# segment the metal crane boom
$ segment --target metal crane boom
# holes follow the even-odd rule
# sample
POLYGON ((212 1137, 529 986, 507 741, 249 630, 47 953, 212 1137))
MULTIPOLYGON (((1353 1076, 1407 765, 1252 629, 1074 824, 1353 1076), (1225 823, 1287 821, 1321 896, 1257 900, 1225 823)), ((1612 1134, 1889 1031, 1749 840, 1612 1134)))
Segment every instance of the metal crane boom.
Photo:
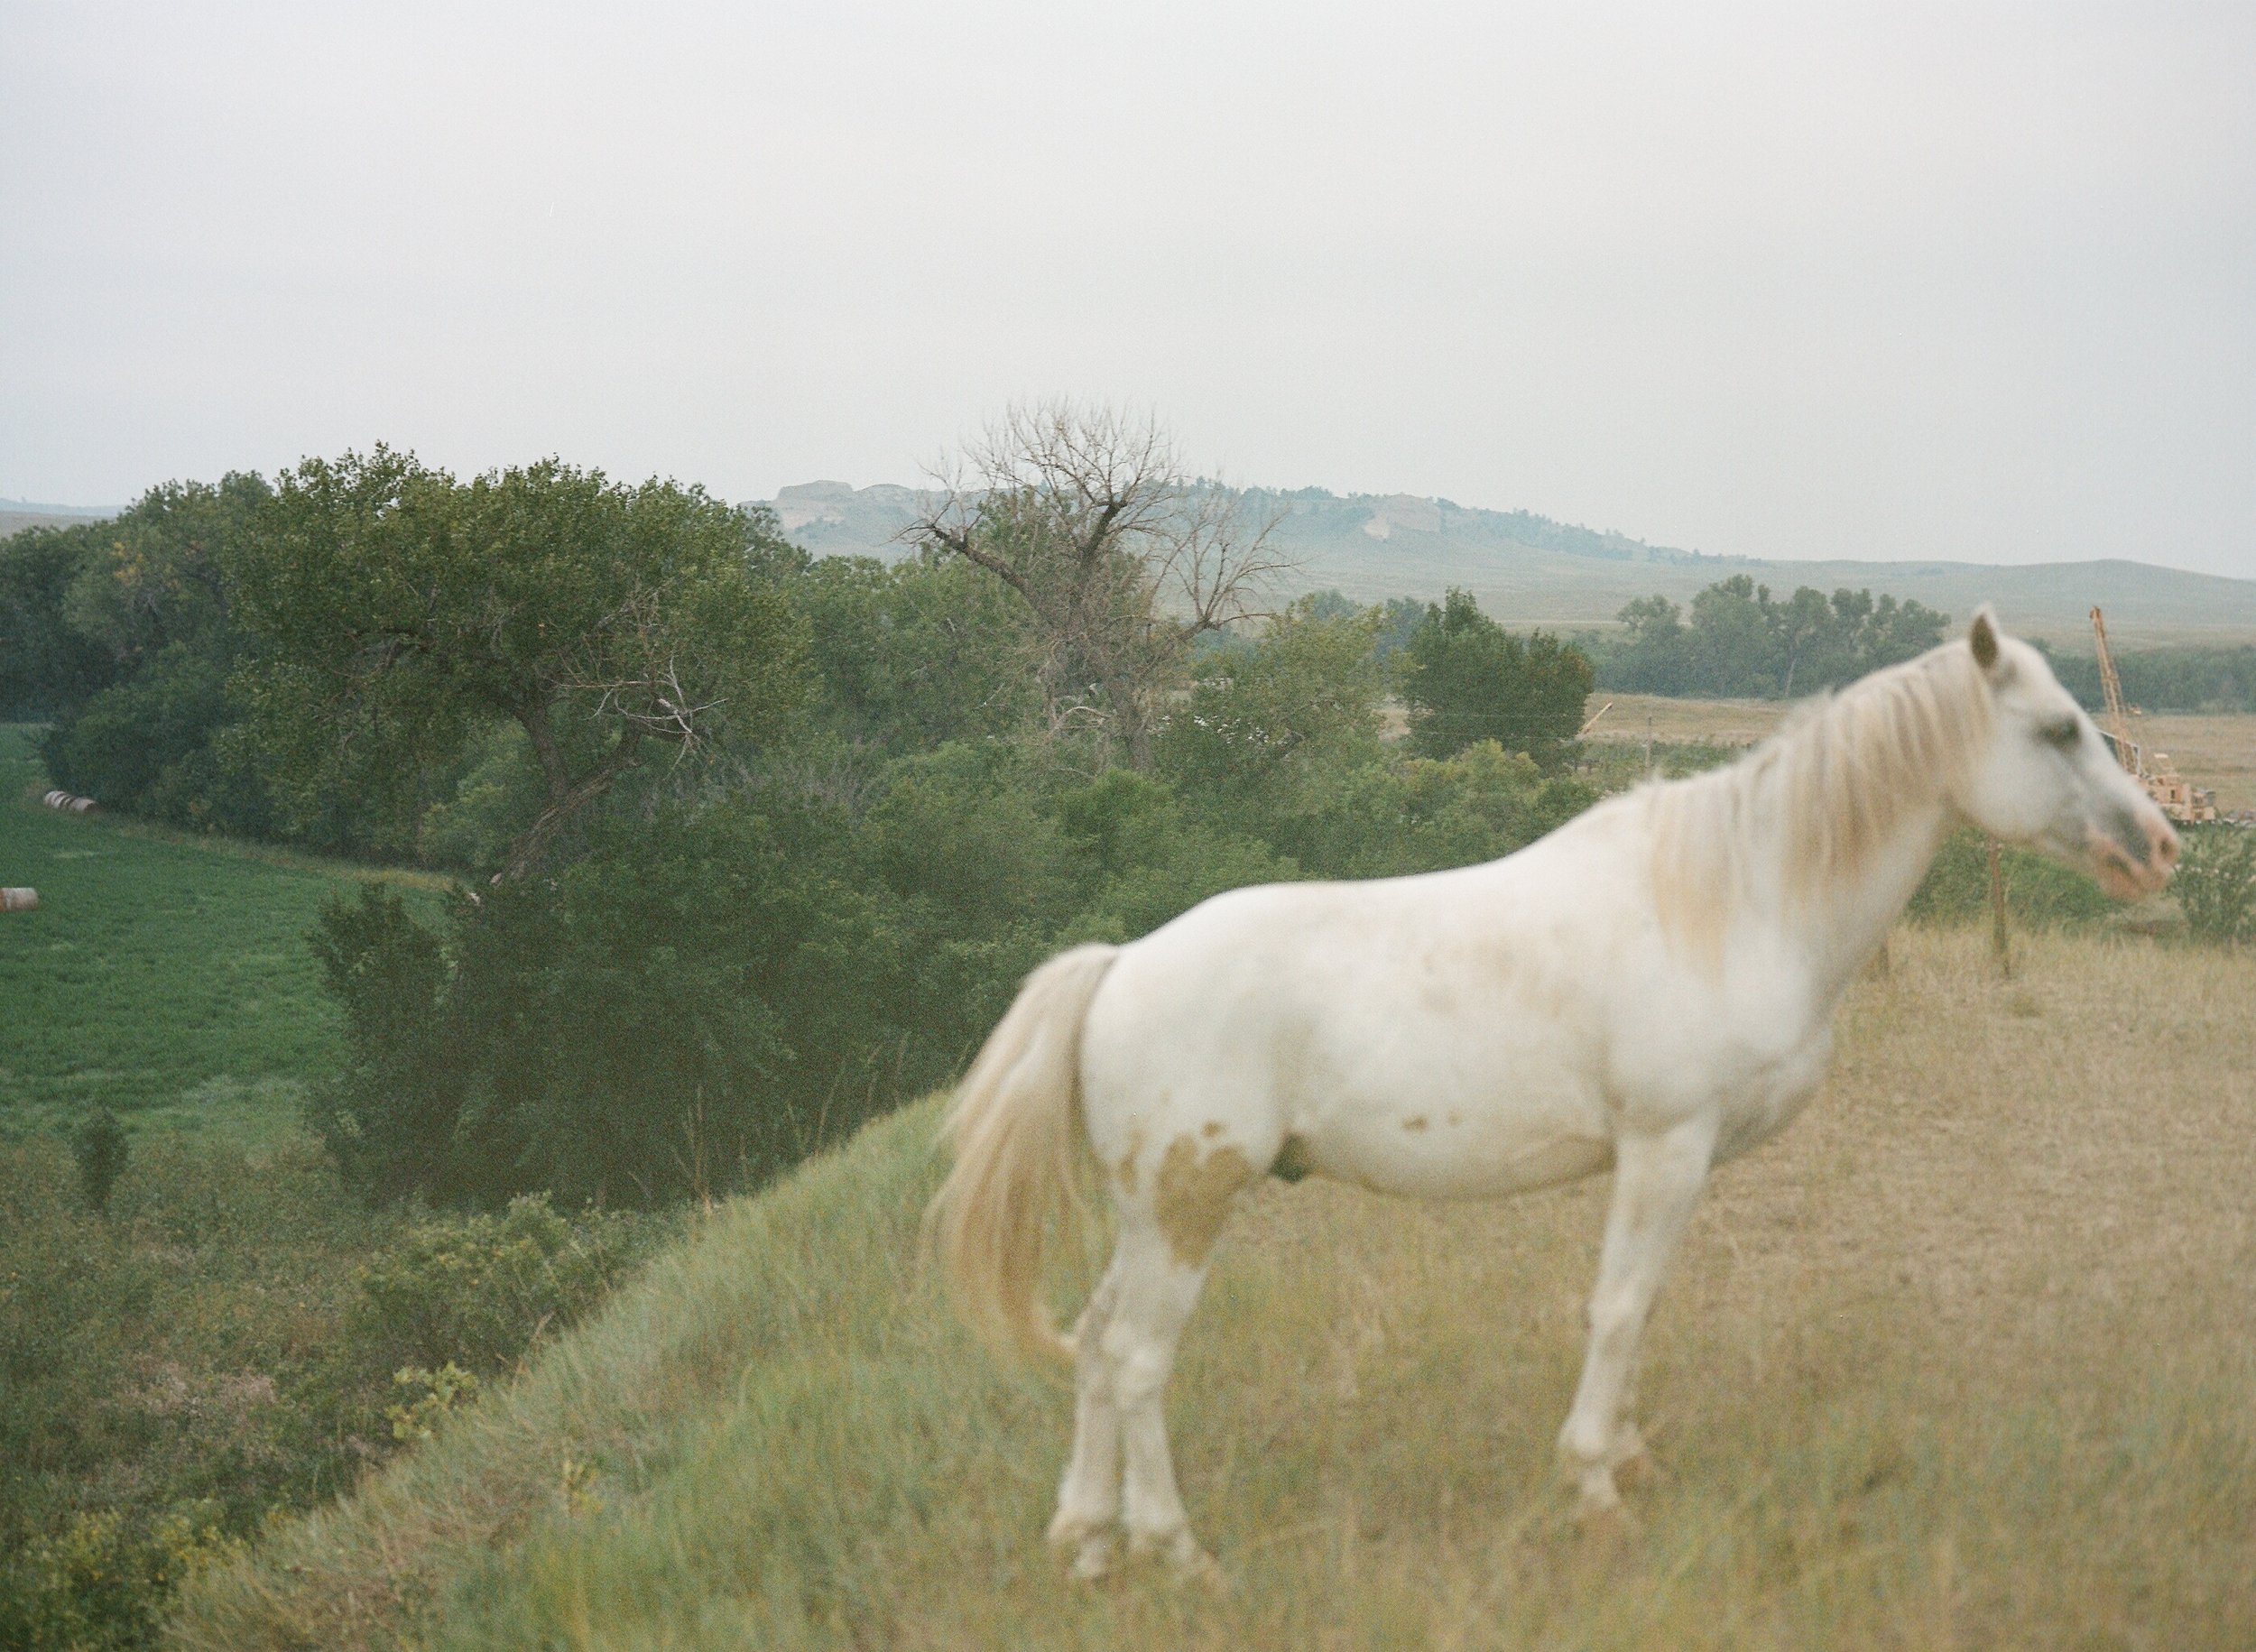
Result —
POLYGON ((2110 652, 2102 609, 2095 605, 2090 611, 2098 667, 2106 705, 2106 710, 2116 754, 2124 770, 2135 776, 2142 772, 2137 747, 2131 743, 2120 680, 2110 652))

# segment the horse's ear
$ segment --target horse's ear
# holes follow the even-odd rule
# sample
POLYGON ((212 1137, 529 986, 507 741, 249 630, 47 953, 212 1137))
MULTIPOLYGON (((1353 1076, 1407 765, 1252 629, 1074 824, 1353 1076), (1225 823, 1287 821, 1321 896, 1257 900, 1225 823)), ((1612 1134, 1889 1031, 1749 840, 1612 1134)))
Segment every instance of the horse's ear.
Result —
POLYGON ((1995 670, 2002 655, 1997 627, 1992 611, 1987 604, 1976 612, 1968 634, 1969 645, 1978 666, 1986 675, 1995 670))

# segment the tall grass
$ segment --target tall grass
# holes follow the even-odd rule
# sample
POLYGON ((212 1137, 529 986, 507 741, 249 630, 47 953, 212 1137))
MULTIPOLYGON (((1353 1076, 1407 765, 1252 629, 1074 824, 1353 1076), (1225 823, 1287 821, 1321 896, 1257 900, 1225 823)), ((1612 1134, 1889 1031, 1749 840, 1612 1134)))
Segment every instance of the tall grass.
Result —
POLYGON ((2029 937, 2011 983, 1992 974, 1978 934, 1912 930, 1898 936, 1891 972, 1853 993, 1830 1090, 1781 1140, 1720 1173, 1661 1305, 1641 1389, 1666 1480, 1641 1500, 1644 1531, 1623 1551, 1580 1539, 1550 1479, 1551 1442, 1573 1381, 1604 1187, 1593 1184, 1496 1207, 1419 1207, 1319 1183, 1262 1188, 1227 1241, 1177 1371, 1170 1413, 1192 1518, 1234 1582, 1224 1596, 1178 1593, 1154 1576, 1090 1592, 1067 1584, 1039 1542, 1068 1435, 1068 1395, 979 1356, 911 1265, 916 1216, 935 1178, 930 1103, 885 1120, 762 1197, 721 1207, 684 1246, 534 1367, 342 1506, 311 1516, 192 1585, 173 1637, 181 1647, 2246 1647, 2256 1637, 2256 1217, 2255 961, 2082 934, 2029 937))

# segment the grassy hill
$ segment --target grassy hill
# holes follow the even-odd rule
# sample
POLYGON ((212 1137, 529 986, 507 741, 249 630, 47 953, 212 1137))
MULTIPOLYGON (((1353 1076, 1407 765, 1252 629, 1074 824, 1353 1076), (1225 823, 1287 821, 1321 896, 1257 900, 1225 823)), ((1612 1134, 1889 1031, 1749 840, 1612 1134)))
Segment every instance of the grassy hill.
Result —
MULTIPOLYGON (((1336 587, 1361 602, 1407 595, 1434 599, 1451 585, 1470 590, 1486 610, 1513 625, 1605 626, 1628 600, 1659 593, 1681 602, 1716 580, 1743 572, 1783 594, 1805 584, 1826 592, 1845 586, 1913 598, 1964 621, 1982 601, 1994 602, 2013 630, 2089 651, 2088 608, 2104 606, 2116 646, 2256 641, 2256 580, 2224 578, 2123 558, 2011 567, 1954 560, 1789 561, 1703 555, 1555 521, 1528 512, 1496 512, 1409 495, 1336 495, 1314 488, 1288 493, 1250 489, 1244 496, 1250 516, 1281 513, 1276 542, 1297 561, 1296 588, 1336 587)), ((883 485, 859 489, 827 481, 784 488, 772 503, 788 534, 816 553, 899 554, 897 535, 911 518, 916 497, 910 488, 883 485)))
POLYGON ((138 1127, 177 1126, 263 1140, 294 1129, 304 1080, 335 1060, 337 1028, 304 938, 323 900, 356 879, 376 877, 436 891, 444 881, 423 874, 385 872, 128 822, 63 816, 30 799, 45 782, 26 726, 0 724, 0 884, 37 888, 41 908, 0 918, 0 1137, 69 1125, 104 1105, 138 1127))
POLYGON ((1642 1392, 1665 1480, 1641 1501, 1646 1527, 1623 1553, 1580 1541, 1550 1481, 1551 1444, 1571 1387, 1604 1189, 1593 1184, 1496 1207, 1419 1207, 1318 1183, 1264 1186, 1225 1243, 1177 1371, 1170 1411, 1188 1505, 1234 1585, 1218 1598, 1142 1579, 1093 1592, 1067 1585, 1040 1544, 1068 1434, 1066 1392, 977 1355, 911 1266, 917 1215, 935 1180, 932 1103, 884 1120, 762 1196, 726 1204, 602 1314, 347 1502, 278 1530, 250 1557, 193 1580, 171 1638, 178 1647, 1929 1647, 1956 1644, 2183 1648, 2256 1645, 2256 1352, 2245 1333, 2256 1311, 2256 1079, 2245 1046, 2256 960, 2093 935, 2027 939, 2015 980, 1999 980, 1976 935, 1901 931, 1890 973, 1860 983, 1844 1017, 1836 1080, 1784 1139, 1720 1174, 1657 1315, 1642 1392))

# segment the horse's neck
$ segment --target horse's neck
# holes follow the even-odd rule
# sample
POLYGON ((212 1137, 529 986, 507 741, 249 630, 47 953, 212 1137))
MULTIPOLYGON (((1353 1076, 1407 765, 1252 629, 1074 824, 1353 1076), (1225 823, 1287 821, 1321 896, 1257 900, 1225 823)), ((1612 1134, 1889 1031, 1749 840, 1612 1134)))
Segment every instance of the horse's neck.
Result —
POLYGON ((1871 853, 1860 874, 1787 909, 1781 920, 1807 951, 1828 1001, 1838 995, 1875 953, 1928 872, 1953 821, 1949 807, 1939 796, 1904 811, 1892 833, 1871 853))

